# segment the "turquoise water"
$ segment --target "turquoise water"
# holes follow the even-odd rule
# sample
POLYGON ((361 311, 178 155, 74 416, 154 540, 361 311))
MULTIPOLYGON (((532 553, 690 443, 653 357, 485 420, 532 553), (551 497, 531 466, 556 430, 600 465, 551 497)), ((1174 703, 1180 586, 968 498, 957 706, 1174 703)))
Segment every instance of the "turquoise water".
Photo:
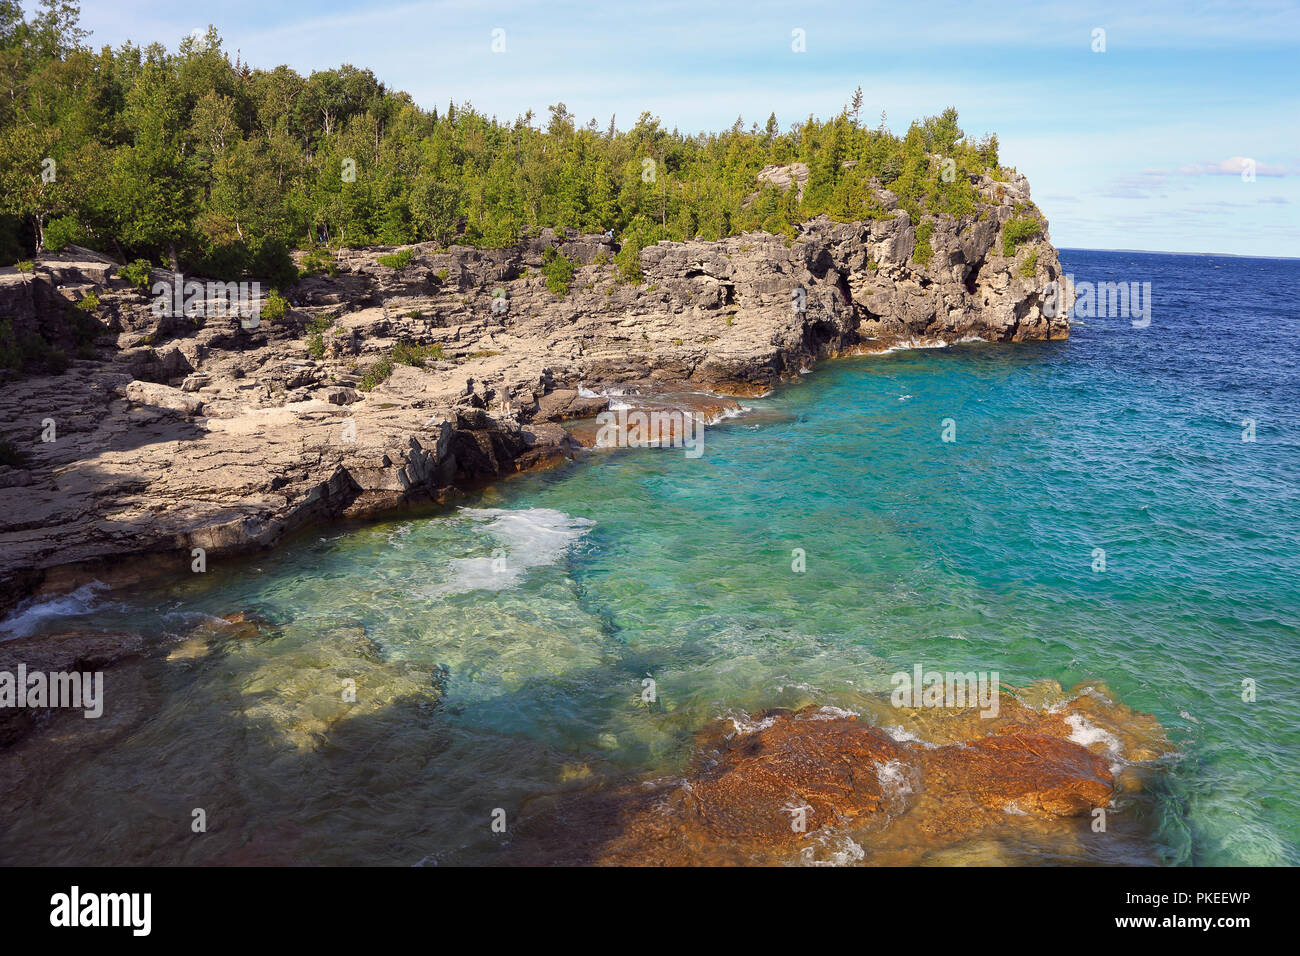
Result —
POLYGON ((499 485, 451 513, 311 534, 276 552, 224 566, 160 592, 91 595, 89 612, 26 619, 26 627, 135 627, 174 644, 206 616, 250 611, 273 623, 258 640, 224 640, 142 665, 135 685, 151 714, 110 745, 43 777, 44 797, 11 810, 0 827, 0 855, 35 852, 40 861, 207 862, 253 841, 277 861, 490 863, 498 842, 485 825, 490 813, 586 781, 681 771, 692 750, 694 732, 713 717, 809 703, 850 705, 918 662, 937 670, 998 670, 1004 683, 1104 681, 1124 704, 1157 715, 1176 747, 1138 808, 1142 834, 1093 858, 1177 864, 1300 864, 1300 695, 1300 392, 1295 357, 1300 354, 1300 262, 1064 252, 1065 269, 1079 278, 1153 281, 1153 324, 1137 330, 1125 319, 1087 319, 1066 343, 958 346, 836 361, 751 406, 749 414, 709 430, 700 459, 667 449, 615 450, 499 485), (218 823, 203 841, 168 834, 199 805, 218 823), (352 674, 360 707, 339 708, 337 686, 352 674), (639 699, 645 677, 656 681, 658 704, 639 699), (1257 682, 1257 700, 1242 701, 1245 678, 1257 682), (1255 420, 1255 442, 1243 441, 1243 419, 1255 420), (955 442, 942 441, 945 418, 955 425, 955 442))

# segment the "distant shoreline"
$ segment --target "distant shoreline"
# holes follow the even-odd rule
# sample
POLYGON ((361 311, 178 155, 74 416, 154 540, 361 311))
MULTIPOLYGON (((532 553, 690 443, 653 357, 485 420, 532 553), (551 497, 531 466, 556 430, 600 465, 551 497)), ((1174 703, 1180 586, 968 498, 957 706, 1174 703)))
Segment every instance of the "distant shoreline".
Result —
POLYGON ((1057 246, 1058 251, 1065 252, 1103 252, 1133 254, 1162 255, 1194 257, 1208 257, 1291 261, 1300 262, 1300 256, 1263 256, 1240 254, 1205 252, 1175 252, 1160 250, 1148 250, 1123 248, 1119 249, 1100 249, 1077 247, 1057 246))

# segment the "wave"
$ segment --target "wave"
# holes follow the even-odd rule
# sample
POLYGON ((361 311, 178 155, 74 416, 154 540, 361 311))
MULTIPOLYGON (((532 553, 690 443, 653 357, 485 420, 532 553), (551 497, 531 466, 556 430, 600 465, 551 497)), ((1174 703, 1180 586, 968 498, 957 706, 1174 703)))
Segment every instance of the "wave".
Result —
POLYGON ((107 589, 107 585, 97 580, 93 580, 69 593, 48 598, 34 597, 23 602, 0 623, 0 641, 28 636, 37 631, 48 619, 86 614, 98 607, 98 593, 107 589))
POLYGON ((452 520, 466 520, 482 526, 482 530, 496 540, 490 556, 450 559, 448 580, 419 591, 422 597, 438 597, 475 591, 500 591, 518 586, 529 570, 559 563, 573 544, 587 534, 596 523, 589 519, 574 517, 556 509, 532 508, 517 510, 490 508, 461 508, 452 520))

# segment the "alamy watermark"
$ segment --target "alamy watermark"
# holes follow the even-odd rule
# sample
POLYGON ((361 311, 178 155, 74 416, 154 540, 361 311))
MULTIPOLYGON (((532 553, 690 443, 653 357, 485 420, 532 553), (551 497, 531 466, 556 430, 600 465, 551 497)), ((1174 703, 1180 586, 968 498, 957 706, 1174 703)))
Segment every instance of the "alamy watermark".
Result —
POLYGON ((901 671, 893 674, 890 681, 894 688, 891 694, 891 705, 901 708, 935 708, 942 707, 960 709, 978 707, 982 718, 998 717, 999 709, 999 672, 951 672, 925 671, 921 663, 916 663, 912 672, 901 671))
POLYGON ((181 273, 175 273, 172 281, 158 281, 150 289, 155 298, 150 308, 155 317, 181 316, 211 318, 239 317, 247 328, 256 328, 259 322, 262 301, 260 282, 232 282, 185 280, 181 273))
POLYGON ((705 424, 703 417, 682 409, 647 409, 622 408, 599 413, 595 419, 599 427, 596 440, 596 447, 660 447, 683 448, 686 458, 698 458, 702 455, 705 424))
POLYGON ((103 712, 103 672, 56 672, 28 671, 25 663, 19 663, 16 674, 9 671, 0 671, 0 708, 54 708, 83 709, 85 719, 99 718, 103 712))
POLYGON ((1152 285, 1151 281, 1137 282, 1093 282, 1086 280, 1076 283, 1071 273, 1063 277, 1060 282, 1048 282, 1043 291, 1043 314, 1050 319, 1059 316, 1082 318, 1131 318, 1133 327, 1144 328, 1150 326, 1152 310, 1152 285))

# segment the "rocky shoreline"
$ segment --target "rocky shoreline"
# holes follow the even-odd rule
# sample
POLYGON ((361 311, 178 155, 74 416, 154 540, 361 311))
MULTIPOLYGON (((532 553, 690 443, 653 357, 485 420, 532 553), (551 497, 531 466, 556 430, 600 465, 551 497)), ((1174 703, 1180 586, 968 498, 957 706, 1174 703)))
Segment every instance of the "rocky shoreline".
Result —
POLYGON ((606 411, 611 389, 652 402, 683 393, 716 410, 721 396, 761 395, 825 358, 879 351, 899 344, 1062 339, 1069 334, 1066 318, 1044 315, 1044 289, 1060 277, 1060 263, 1045 231, 1007 253, 1000 230, 1030 205, 1024 177, 977 183, 987 203, 969 217, 933 219, 927 256, 918 255, 917 227, 886 190, 880 192, 887 218, 851 224, 812 219, 795 239, 753 233, 717 241, 664 242, 641 251, 642 281, 622 282, 612 262, 616 246, 609 237, 544 233, 505 250, 414 245, 396 268, 388 250, 341 250, 327 272, 305 276, 287 293, 288 314, 249 328, 205 299, 199 315, 159 315, 110 258, 77 248, 43 258, 29 275, 0 269, 0 310, 13 334, 58 339, 60 316, 93 293, 101 335, 60 375, 12 376, 0 388, 0 511, 0 614, 32 595, 67 591, 93 578, 112 585, 150 574, 192 574, 199 551, 204 563, 272 546, 294 531, 324 521, 371 517, 447 501, 469 487, 571 458, 591 433, 563 425, 606 411), (575 265, 563 294, 549 288, 542 269, 557 251, 575 265))

